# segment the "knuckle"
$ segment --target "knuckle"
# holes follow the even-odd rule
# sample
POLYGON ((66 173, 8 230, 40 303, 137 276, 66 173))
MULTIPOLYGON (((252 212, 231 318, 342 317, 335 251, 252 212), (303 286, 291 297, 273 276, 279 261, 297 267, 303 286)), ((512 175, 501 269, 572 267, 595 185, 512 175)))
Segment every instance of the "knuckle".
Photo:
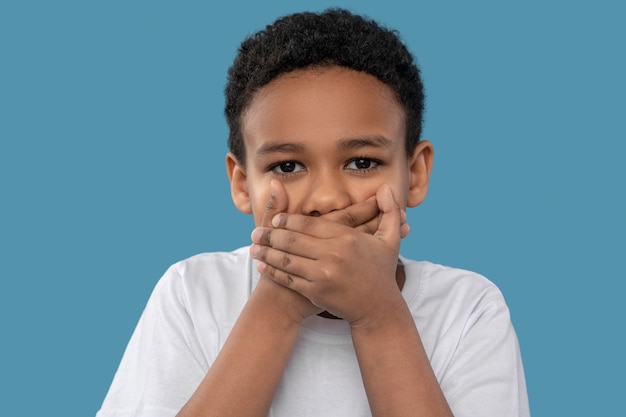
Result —
POLYGON ((283 255, 281 261, 281 267, 284 268, 288 267, 291 263, 291 259, 289 255, 286 253, 284 254, 283 255))
POLYGON ((320 269, 319 274, 319 282, 320 284, 326 282, 327 282, 332 278, 333 274, 333 273, 331 269, 327 267, 324 267, 320 269))
POLYGON ((280 213, 275 216, 276 226, 278 228, 285 228, 287 225, 288 216, 281 213, 280 213))
POLYGON ((272 279, 273 280, 275 280, 276 276, 276 269, 268 265, 264 271, 263 270, 263 275, 264 275, 272 279))
POLYGON ((281 271, 275 270, 275 274, 271 276, 272 280, 278 284, 285 287, 292 287, 293 284, 295 279, 294 275, 281 271))
POLYGON ((258 260, 265 262, 267 261, 267 252, 266 248, 262 247, 260 247, 257 256, 258 260))
MULTIPOLYGON (((344 234, 342 237, 342 246, 350 248, 355 246, 358 242, 359 238, 358 234, 354 233, 349 233, 351 234, 344 234)), ((342 253, 337 251, 336 251, 336 253, 342 253)))
POLYGON ((358 224, 358 219, 352 213, 348 212, 346 212, 343 216, 343 224, 350 227, 356 227, 358 224))
POLYGON ((274 196, 272 195, 271 195, 266 204, 265 208, 269 211, 276 210, 276 201, 274 196))
MULTIPOLYGON (((342 264, 345 258, 343 253, 338 251, 331 251, 330 253, 329 251, 330 262, 334 265, 338 265, 342 264)), ((332 272, 331 270, 327 270, 326 272, 328 277, 332 276, 332 272)))

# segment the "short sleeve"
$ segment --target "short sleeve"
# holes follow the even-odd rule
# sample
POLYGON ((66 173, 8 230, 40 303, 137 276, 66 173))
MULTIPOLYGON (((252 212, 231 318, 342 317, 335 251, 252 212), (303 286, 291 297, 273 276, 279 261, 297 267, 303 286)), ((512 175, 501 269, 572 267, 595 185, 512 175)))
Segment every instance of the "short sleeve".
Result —
POLYGON ((147 304, 128 345, 97 417, 157 417, 174 416, 182 407, 198 386, 209 367, 204 356, 191 319, 188 313, 186 298, 181 277, 175 264, 165 273, 156 286, 147 304))
POLYGON ((453 357, 441 380, 441 384, 455 416, 464 417, 526 417, 530 416, 524 374, 518 340, 511 321, 508 308, 499 290, 491 285, 474 306, 466 321, 453 357))

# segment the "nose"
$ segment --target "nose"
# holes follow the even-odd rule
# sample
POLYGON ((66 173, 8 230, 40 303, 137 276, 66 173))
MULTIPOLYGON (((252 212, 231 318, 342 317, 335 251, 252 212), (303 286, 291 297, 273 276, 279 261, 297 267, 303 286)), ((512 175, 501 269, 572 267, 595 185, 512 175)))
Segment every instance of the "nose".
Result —
POLYGON ((313 216, 319 216, 330 212, 348 207, 351 203, 350 195, 348 192, 348 188, 339 175, 333 175, 333 173, 326 172, 319 175, 311 175, 308 189, 303 190, 303 195, 302 214, 313 216))

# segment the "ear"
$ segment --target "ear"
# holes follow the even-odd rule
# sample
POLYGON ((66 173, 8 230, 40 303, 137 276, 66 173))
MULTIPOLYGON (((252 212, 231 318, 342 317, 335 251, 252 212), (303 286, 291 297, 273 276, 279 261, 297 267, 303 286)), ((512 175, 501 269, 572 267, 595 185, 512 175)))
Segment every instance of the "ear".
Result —
POLYGON ((245 214, 252 214, 249 191, 248 193, 247 179, 245 167, 231 152, 228 152, 226 156, 226 163, 227 173, 231 187, 231 197, 237 209, 245 214))
POLYGON ((409 158, 409 190, 407 202, 407 207, 414 207, 422 203, 427 194, 431 171, 433 162, 434 150, 431 142, 425 140, 418 143, 413 153, 409 158))

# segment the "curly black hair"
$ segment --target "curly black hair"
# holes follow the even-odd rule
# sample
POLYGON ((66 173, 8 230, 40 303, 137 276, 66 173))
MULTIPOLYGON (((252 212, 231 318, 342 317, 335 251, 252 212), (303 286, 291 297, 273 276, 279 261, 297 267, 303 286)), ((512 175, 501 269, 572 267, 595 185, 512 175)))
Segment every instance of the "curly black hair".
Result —
POLYGON ((264 29, 245 39, 240 46, 237 57, 228 72, 228 79, 225 91, 226 100, 225 115, 230 129, 228 141, 229 149, 241 163, 245 164, 245 150, 241 126, 243 114, 256 92, 282 74, 299 69, 317 66, 341 66, 373 75, 392 89, 406 113, 406 148, 408 156, 412 154, 421 136, 424 101, 424 92, 419 70, 411 54, 400 39, 397 31, 385 28, 371 20, 342 9, 329 9, 321 13, 306 12, 293 14, 280 18, 264 29))

